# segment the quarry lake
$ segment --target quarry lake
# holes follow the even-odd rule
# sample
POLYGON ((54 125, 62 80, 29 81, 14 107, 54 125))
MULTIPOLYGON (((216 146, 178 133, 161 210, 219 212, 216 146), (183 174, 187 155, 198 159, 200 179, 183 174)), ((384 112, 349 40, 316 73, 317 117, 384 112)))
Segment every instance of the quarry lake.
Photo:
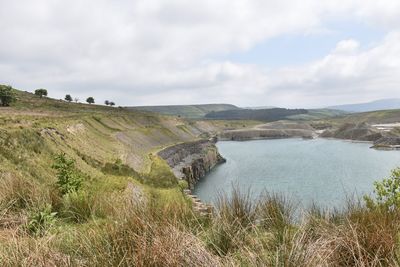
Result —
POLYGON ((311 140, 295 139, 277 139, 275 140, 260 140, 239 142, 233 141, 224 141, 216 143, 222 156, 226 158, 227 162, 216 167, 196 185, 194 193, 200 197, 204 202, 213 203, 218 193, 222 191, 229 192, 233 184, 245 189, 250 188, 255 195, 261 193, 264 189, 270 192, 281 193, 301 203, 304 208, 314 202, 320 206, 327 207, 339 207, 343 205, 347 196, 355 194, 359 196, 373 191, 373 182, 389 176, 392 169, 400 165, 400 151, 382 151, 369 148, 372 144, 326 139, 315 139, 311 140))

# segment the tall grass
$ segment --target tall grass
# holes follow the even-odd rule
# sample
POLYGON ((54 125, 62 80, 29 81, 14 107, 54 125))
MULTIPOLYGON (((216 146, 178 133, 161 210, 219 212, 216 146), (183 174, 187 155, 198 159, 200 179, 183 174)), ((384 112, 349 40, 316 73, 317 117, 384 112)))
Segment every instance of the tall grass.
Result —
POLYGON ((5 245, 0 247, 0 265, 5 266, 154 266, 345 266, 398 266, 400 212, 388 212, 384 210, 367 208, 360 202, 350 201, 345 209, 328 213, 315 208, 310 209, 303 220, 295 220, 296 207, 290 199, 276 194, 264 193, 256 199, 249 190, 242 192, 235 186, 230 194, 219 194, 215 211, 211 218, 205 219, 192 212, 190 204, 172 189, 150 189, 145 201, 134 202, 129 192, 111 193, 102 197, 97 196, 85 198, 82 210, 78 209, 81 205, 76 204, 76 214, 86 214, 84 221, 76 220, 81 224, 61 225, 43 236, 33 237, 14 232, 7 239, 5 245))

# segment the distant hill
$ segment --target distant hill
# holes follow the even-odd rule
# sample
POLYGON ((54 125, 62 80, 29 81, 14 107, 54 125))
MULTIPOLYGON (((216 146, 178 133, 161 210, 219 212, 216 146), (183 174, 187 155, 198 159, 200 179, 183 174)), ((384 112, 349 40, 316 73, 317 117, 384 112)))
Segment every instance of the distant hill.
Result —
POLYGON ((309 112, 304 109, 296 109, 274 108, 269 109, 255 109, 257 110, 247 109, 228 110, 222 111, 214 111, 209 113, 204 116, 208 119, 236 120, 251 120, 270 121, 274 121, 286 119, 291 116, 296 115, 302 114, 306 114, 309 112))
POLYGON ((279 108, 275 106, 256 106, 254 107, 244 107, 244 109, 251 109, 253 110, 266 109, 279 108))
POLYGON ((176 105, 154 106, 146 106, 128 107, 128 109, 147 111, 164 114, 169 115, 180 116, 182 117, 195 119, 198 118, 203 118, 207 114, 214 111, 214 112, 230 110, 239 110, 240 108, 234 105, 228 104, 202 104, 198 105, 176 105))
POLYGON ((300 114, 289 116, 288 119, 293 120, 315 120, 328 118, 332 118, 342 116, 343 116, 350 113, 349 112, 341 110, 331 109, 308 109, 308 113, 304 114, 300 114))
POLYGON ((363 103, 351 104, 341 105, 328 107, 328 108, 333 109, 341 110, 349 112, 365 112, 379 110, 400 109, 400 99, 381 99, 383 100, 378 100, 370 102, 363 103))

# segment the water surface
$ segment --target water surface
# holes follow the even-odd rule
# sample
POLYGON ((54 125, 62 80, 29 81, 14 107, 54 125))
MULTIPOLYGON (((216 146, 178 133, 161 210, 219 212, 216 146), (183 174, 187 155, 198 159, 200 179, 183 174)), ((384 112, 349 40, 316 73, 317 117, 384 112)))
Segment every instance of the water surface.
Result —
POLYGON ((344 202, 347 195, 371 193, 373 189, 373 182, 389 176, 390 170, 400 165, 400 151, 382 151, 370 149, 371 143, 359 143, 339 140, 321 139, 308 140, 298 139, 279 139, 275 140, 260 140, 240 142, 230 141, 217 142, 220 153, 226 158, 227 162, 218 166, 214 169, 196 185, 195 193, 205 202, 213 202, 217 193, 222 190, 229 191, 233 183, 243 188, 250 187, 255 195, 265 189, 271 192, 276 192, 285 194, 307 206, 313 201, 321 206, 332 207, 340 207, 344 202))

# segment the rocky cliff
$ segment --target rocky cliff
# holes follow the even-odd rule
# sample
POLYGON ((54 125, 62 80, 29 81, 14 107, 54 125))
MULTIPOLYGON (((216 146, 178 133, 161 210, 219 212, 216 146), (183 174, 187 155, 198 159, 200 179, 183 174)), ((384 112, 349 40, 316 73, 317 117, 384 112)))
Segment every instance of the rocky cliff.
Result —
POLYGON ((220 155, 216 146, 215 145, 216 140, 214 138, 209 140, 202 140, 178 144, 167 148, 159 152, 158 155, 165 160, 172 169, 174 173, 178 178, 186 180, 189 184, 189 188, 193 189, 198 180, 206 175, 213 167, 219 163, 225 162, 225 159, 220 155))

